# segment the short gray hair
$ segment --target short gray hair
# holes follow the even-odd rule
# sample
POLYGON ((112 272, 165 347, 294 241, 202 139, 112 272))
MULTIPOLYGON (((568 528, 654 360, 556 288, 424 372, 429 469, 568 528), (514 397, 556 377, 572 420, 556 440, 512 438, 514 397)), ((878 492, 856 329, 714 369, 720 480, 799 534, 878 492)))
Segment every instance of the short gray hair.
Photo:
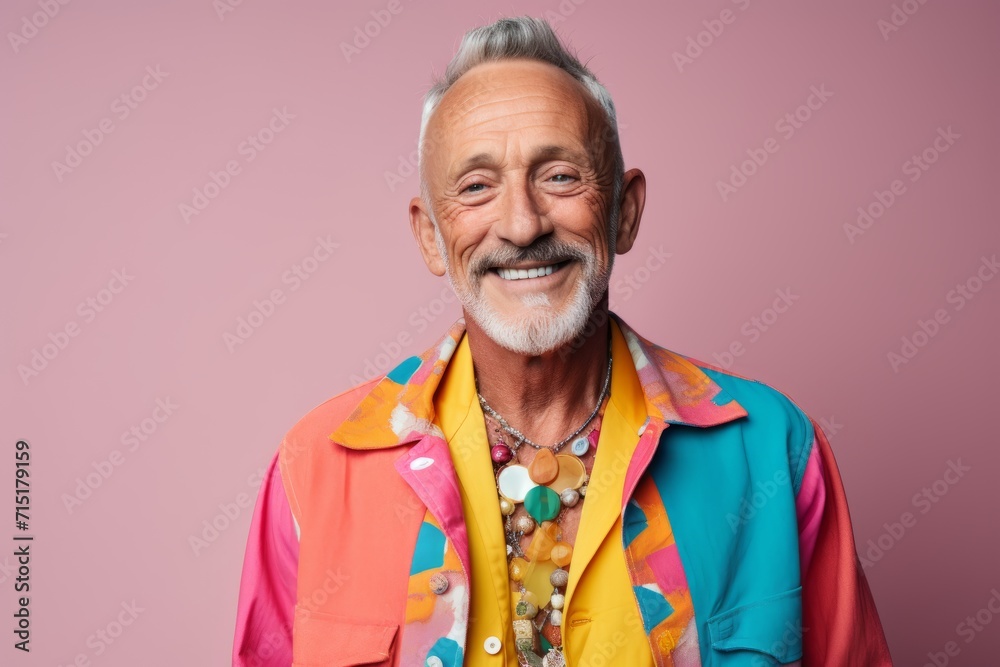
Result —
POLYGON ((612 148, 612 179, 613 185, 610 218, 612 244, 617 228, 620 195, 624 179, 624 162, 619 138, 615 106, 610 94, 591 71, 561 43, 551 26, 545 20, 526 16, 511 18, 502 18, 491 24, 475 28, 465 34, 457 52, 448 65, 443 78, 435 82, 424 98, 418 146, 418 166, 422 199, 430 206, 430 198, 424 174, 424 147, 426 131, 430 119, 448 89, 464 74, 477 65, 502 60, 524 58, 547 62, 565 71, 582 84, 603 109, 610 135, 606 137, 612 148))

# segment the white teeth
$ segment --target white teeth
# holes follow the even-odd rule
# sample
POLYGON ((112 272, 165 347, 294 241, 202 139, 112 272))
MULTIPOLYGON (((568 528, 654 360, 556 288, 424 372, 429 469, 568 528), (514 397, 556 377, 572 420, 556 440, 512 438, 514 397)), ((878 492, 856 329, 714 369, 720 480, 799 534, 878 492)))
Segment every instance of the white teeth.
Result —
POLYGON ((506 280, 516 280, 546 276, 552 274, 555 269, 555 264, 549 266, 527 269, 515 269, 501 268, 497 270, 500 277, 506 280))

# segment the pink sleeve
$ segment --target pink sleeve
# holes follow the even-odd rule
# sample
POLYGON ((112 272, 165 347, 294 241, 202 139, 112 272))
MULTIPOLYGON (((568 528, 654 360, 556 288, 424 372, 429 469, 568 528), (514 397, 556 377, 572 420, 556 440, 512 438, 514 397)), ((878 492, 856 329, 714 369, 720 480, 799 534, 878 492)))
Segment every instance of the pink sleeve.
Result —
POLYGON ((808 667, 892 667, 892 662, 882 626, 868 582, 858 559, 846 496, 838 468, 828 441, 820 426, 813 420, 815 435, 796 503, 799 521, 803 616, 803 666, 808 667))
POLYGON ((796 505, 799 530, 800 558, 800 570, 803 580, 808 572, 819 533, 826 497, 826 492, 823 476, 823 469, 819 450, 814 439, 796 500, 796 505))
POLYGON ((298 555, 298 537, 282 482, 276 453, 269 465, 258 495, 251 523, 243 565, 238 604, 233 656, 233 667, 288 667, 292 660, 292 625, 296 595, 298 555))

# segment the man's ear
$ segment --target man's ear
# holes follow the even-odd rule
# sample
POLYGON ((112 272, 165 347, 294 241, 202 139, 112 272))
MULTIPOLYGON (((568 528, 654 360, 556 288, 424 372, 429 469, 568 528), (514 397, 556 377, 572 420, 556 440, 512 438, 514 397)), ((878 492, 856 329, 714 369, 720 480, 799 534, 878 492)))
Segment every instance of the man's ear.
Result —
POLYGON ((426 204, 421 197, 417 196, 410 200, 409 213, 411 229, 427 267, 434 275, 443 276, 446 271, 443 259, 440 255, 435 239, 435 232, 434 225, 426 208, 426 204))
POLYGON ((646 184, 643 172, 638 169, 630 169, 624 175, 621 197, 621 204, 616 242, 616 254, 623 254, 629 251, 632 247, 637 234, 645 201, 646 184))

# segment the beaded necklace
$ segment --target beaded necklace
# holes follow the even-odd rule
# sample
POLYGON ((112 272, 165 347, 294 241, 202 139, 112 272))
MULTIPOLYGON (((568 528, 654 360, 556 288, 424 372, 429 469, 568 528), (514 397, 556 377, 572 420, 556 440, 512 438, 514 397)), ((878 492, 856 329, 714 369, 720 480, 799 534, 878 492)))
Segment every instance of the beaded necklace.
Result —
POLYGON ((586 494, 589 475, 584 461, 595 444, 599 425, 591 429, 588 435, 580 435, 596 418, 609 392, 611 369, 610 335, 607 372, 601 394, 593 411, 584 423, 567 438, 551 446, 538 445, 513 428, 478 395, 488 420, 493 422, 494 441, 491 446, 500 510, 504 520, 509 575, 520 597, 515 605, 513 626, 519 665, 523 667, 566 667, 561 636, 562 614, 573 548, 566 539, 559 521, 564 515, 580 505, 586 494), (518 463, 517 454, 524 442, 538 450, 528 467, 518 463), (551 569, 547 581, 537 576, 536 568, 541 568, 540 572, 551 569), (521 549, 522 536, 532 535, 527 549, 521 549), (571 442, 568 454, 556 454, 563 446, 571 442), (513 446, 506 444, 505 433, 514 439, 513 446), (515 514, 522 503, 526 513, 515 514))

